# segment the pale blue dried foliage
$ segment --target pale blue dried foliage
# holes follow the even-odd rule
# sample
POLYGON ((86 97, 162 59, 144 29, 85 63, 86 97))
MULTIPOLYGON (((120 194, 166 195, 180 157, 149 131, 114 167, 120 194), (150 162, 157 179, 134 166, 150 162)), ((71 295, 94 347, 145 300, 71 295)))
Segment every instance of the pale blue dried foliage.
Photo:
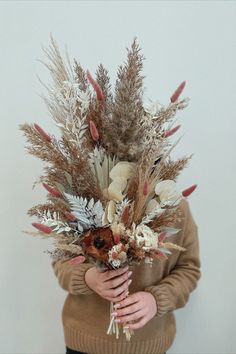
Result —
POLYGON ((85 230, 90 229, 96 227, 102 227, 102 218, 104 211, 102 204, 99 199, 96 203, 92 197, 89 201, 87 198, 79 197, 65 193, 64 194, 67 199, 69 203, 71 208, 71 212, 74 214, 78 221, 78 229, 81 233, 85 230))

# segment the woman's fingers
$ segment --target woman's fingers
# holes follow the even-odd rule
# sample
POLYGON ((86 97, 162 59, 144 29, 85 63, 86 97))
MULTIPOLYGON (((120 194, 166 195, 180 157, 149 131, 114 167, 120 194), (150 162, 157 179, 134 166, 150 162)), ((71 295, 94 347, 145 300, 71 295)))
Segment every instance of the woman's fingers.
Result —
POLYGON ((148 320, 145 316, 141 318, 135 323, 129 323, 124 326, 124 328, 129 328, 127 329, 135 330, 143 327, 148 321, 148 320))
POLYGON ((135 321, 139 320, 144 316, 144 312, 143 309, 141 309, 136 312, 131 313, 126 315, 120 316, 116 316, 115 322, 122 323, 133 321, 135 321))
MULTIPOLYGON (((130 284, 132 280, 130 279, 128 279, 119 286, 113 289, 107 289, 106 291, 106 295, 110 298, 114 298, 114 299, 119 297, 122 293, 127 292, 128 288, 128 287, 130 284)), ((118 301, 120 300, 117 300, 114 302, 118 301)))
POLYGON ((102 273, 102 277, 104 278, 104 281, 107 281, 118 276, 122 275, 122 274, 127 272, 128 270, 128 266, 127 266, 123 268, 119 268, 114 270, 109 270, 102 273))
POLYGON ((136 293, 133 294, 129 295, 127 298, 122 301, 118 301, 120 302, 115 305, 115 307, 118 309, 123 309, 121 308, 126 307, 139 301, 139 299, 136 293))
POLYGON ((128 296, 128 293, 126 289, 125 291, 121 293, 121 294, 116 297, 108 297, 107 300, 112 301, 110 302, 116 303, 123 300, 124 299, 128 296))
POLYGON ((115 311, 117 318, 121 318, 128 315, 135 313, 138 311, 143 310, 143 314, 145 311, 145 310, 140 302, 135 302, 137 303, 133 303, 125 307, 120 309, 120 308, 115 307, 115 311))
POLYGON ((115 288, 116 288, 122 284, 130 278, 132 274, 131 270, 130 272, 126 272, 119 276, 111 279, 107 281, 106 282, 106 286, 107 286, 112 289, 115 288))

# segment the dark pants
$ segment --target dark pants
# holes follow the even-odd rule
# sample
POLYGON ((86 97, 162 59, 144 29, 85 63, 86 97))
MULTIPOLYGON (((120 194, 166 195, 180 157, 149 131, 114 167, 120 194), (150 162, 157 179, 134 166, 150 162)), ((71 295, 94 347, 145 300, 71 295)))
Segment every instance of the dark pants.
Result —
MULTIPOLYGON (((66 348, 66 354, 87 354, 82 352, 76 351, 75 351, 67 347, 66 348)), ((164 354, 166 354, 165 352, 164 354)))
POLYGON ((67 347, 66 348, 66 354, 86 354, 86 353, 78 351, 76 351, 67 347))

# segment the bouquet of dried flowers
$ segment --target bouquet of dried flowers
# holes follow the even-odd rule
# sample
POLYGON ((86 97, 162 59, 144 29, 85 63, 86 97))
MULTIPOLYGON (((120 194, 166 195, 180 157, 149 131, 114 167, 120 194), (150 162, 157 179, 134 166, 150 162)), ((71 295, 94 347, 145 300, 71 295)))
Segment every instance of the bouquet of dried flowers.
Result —
MULTIPOLYGON (((182 198, 186 197, 194 191, 196 184, 179 193, 176 187, 176 178, 186 165, 192 155, 173 161, 170 157, 170 153, 179 140, 172 145, 169 138, 179 129, 180 125, 173 127, 175 114, 186 107, 189 99, 179 99, 185 85, 184 80, 170 98, 170 102, 166 107, 157 101, 145 106, 143 100, 143 77, 141 74, 144 57, 135 37, 127 56, 127 60, 118 69, 113 93, 108 72, 101 63, 96 72, 96 79, 75 60, 73 68, 67 52, 67 65, 61 54, 55 39, 50 34, 51 42, 49 49, 42 48, 50 61, 46 63, 40 60, 49 70, 52 78, 52 86, 46 86, 48 96, 42 96, 54 121, 61 133, 59 138, 47 133, 37 124, 21 124, 20 128, 24 133, 28 143, 26 147, 29 153, 45 161, 44 172, 37 183, 41 183, 48 193, 46 203, 34 206, 27 212, 31 216, 36 216, 39 220, 31 224, 38 230, 30 233, 53 238, 54 250, 50 252, 52 258, 81 262, 86 259, 96 264, 101 270, 113 269, 144 260, 151 265, 155 258, 161 260, 166 259, 171 249, 186 250, 166 239, 180 231, 173 227, 178 216, 178 205, 182 198)), ((119 325, 115 323, 112 316, 107 333, 119 335, 119 325)), ((124 328, 125 337, 130 340, 131 332, 124 328)), ((111 314, 114 306, 111 302, 111 314)))

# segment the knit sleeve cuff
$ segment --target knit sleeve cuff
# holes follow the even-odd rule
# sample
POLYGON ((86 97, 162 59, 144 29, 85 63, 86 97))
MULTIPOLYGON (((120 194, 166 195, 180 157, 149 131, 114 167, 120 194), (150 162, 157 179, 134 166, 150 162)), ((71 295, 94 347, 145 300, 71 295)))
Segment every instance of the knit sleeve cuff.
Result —
POLYGON ((77 267, 76 265, 72 271, 71 278, 71 293, 76 294, 80 294, 87 295, 92 294, 95 292, 90 288, 89 288, 85 280, 85 274, 87 270, 94 266, 94 265, 89 263, 85 263, 83 264, 79 264, 77 267))
POLYGON ((145 290, 153 295, 156 301, 157 305, 157 311, 155 315, 156 317, 160 317, 167 313, 169 311, 171 311, 175 309, 175 307, 171 302, 168 296, 167 290, 166 289, 164 285, 157 286, 153 285, 155 286, 150 286, 145 288, 145 290))

